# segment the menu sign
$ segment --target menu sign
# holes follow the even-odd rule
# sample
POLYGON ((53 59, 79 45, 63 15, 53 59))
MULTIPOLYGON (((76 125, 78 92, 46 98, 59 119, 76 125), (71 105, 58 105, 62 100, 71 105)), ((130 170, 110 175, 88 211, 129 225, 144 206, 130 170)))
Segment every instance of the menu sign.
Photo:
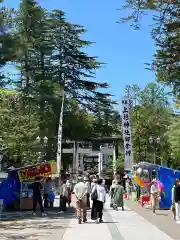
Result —
POLYGON ((124 142, 124 153, 125 157, 124 162, 124 166, 125 170, 130 171, 132 170, 133 159, 132 148, 131 130, 130 113, 130 103, 129 99, 124 97, 122 100, 122 126, 124 142))

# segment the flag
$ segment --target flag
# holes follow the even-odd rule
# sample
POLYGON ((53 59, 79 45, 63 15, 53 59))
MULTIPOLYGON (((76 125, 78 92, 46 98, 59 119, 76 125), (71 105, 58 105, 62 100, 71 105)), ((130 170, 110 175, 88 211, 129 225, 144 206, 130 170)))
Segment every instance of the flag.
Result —
POLYGON ((133 177, 135 181, 140 187, 144 187, 145 186, 143 180, 135 174, 134 175, 133 177))

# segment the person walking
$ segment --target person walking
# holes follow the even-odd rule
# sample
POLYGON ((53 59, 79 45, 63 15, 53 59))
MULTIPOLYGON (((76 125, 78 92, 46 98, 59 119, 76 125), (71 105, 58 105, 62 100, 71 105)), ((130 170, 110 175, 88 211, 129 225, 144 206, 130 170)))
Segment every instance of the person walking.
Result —
POLYGON ((36 216, 36 213, 37 203, 39 204, 41 213, 42 213, 42 216, 46 216, 46 214, 44 212, 42 197, 42 193, 41 192, 43 187, 42 186, 40 177, 36 177, 35 180, 35 182, 30 185, 29 188, 32 189, 33 193, 33 215, 36 216))
POLYGON ((92 183, 91 186, 91 197, 92 203, 91 214, 91 218, 92 220, 96 220, 97 218, 97 214, 95 205, 97 198, 97 193, 96 189, 97 183, 97 179, 94 178, 92 183), (96 194, 94 194, 92 195, 92 190, 94 193, 96 194), (95 189, 95 192, 94 191, 95 189), (94 195, 94 198, 93 196, 94 195))
POLYGON ((175 209, 176 219, 176 223, 180 224, 180 181, 178 180, 176 185, 174 189, 174 195, 175 209))
POLYGON ((117 185, 116 182, 116 180, 114 180, 113 179, 112 184, 110 188, 109 195, 111 200, 110 201, 110 207, 113 207, 114 200, 113 196, 114 196, 115 189, 117 185))
POLYGON ((76 199, 76 214, 78 219, 78 223, 81 224, 82 220, 83 220, 84 223, 87 222, 87 191, 88 193, 87 185, 83 182, 83 178, 81 176, 79 177, 78 178, 78 182, 74 187, 74 192, 76 199))
POLYGON ((52 184, 52 182, 51 178, 46 178, 44 185, 44 208, 48 208, 49 206, 49 195, 51 190, 52 184))
POLYGON ((72 189, 72 185, 70 181, 71 180, 68 180, 66 181, 67 193, 68 191, 67 195, 67 199, 68 207, 70 207, 71 201, 72 189))
POLYGON ((66 180, 64 180, 63 183, 60 188, 60 210, 61 212, 65 212, 67 209, 66 205, 68 197, 68 192, 66 184, 66 180))
POLYGON ((87 187, 87 208, 91 209, 90 208, 90 199, 91 187, 90 182, 88 177, 86 177, 85 176, 84 181, 87 187))
POLYGON ((106 193, 108 193, 108 188, 106 184, 106 180, 104 178, 102 181, 102 185, 104 186, 106 193))
POLYGON ((172 205, 171 209, 173 214, 174 220, 176 220, 176 215, 175 200, 175 187, 178 185, 179 181, 180 180, 176 179, 174 184, 172 188, 172 205))
POLYGON ((97 179, 95 178, 93 178, 93 180, 91 184, 91 192, 92 190, 97 183, 97 179))
POLYGON ((96 186, 95 185, 93 189, 92 190, 91 197, 93 201, 94 209, 95 210, 94 213, 92 220, 96 219, 95 220, 96 223, 100 223, 103 222, 102 215, 103 217, 103 206, 106 200, 106 191, 103 185, 102 184, 102 179, 99 179, 96 186))
POLYGON ((130 179, 128 178, 127 177, 126 184, 126 190, 127 196, 127 200, 129 200, 131 191, 130 179))
POLYGON ((121 207, 123 212, 124 210, 124 201, 123 199, 124 189, 122 185, 121 181, 119 181, 116 186, 114 190, 113 201, 113 206, 112 204, 113 209, 118 210, 118 207, 121 207))
POLYGON ((156 179, 153 179, 152 182, 150 190, 151 196, 151 205, 153 213, 154 214, 155 214, 156 208, 158 201, 158 192, 157 183, 156 179))

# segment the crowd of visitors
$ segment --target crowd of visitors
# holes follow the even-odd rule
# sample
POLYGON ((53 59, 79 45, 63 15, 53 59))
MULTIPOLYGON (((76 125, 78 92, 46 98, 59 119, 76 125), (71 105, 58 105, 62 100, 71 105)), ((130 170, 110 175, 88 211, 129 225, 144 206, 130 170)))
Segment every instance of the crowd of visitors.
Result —
MULTIPOLYGON (((140 197, 141 193, 141 188, 137 185, 132 183, 131 178, 121 178, 121 180, 113 180, 111 186, 107 185, 105 180, 100 178, 96 176, 90 179, 87 175, 86 177, 78 176, 77 182, 74 187, 70 180, 64 180, 62 184, 59 189, 60 203, 60 212, 66 212, 67 208, 71 206, 71 197, 74 192, 76 199, 76 210, 78 221, 78 223, 85 222, 87 221, 87 210, 89 209, 92 201, 91 214, 91 218, 95 223, 99 223, 103 222, 103 214, 104 204, 106 201, 107 193, 110 198, 110 207, 117 211, 120 207, 124 212, 124 196, 127 200, 132 199, 133 193, 137 194, 136 195, 136 200, 138 201, 140 197)), ((53 207, 54 197, 55 199, 55 194, 52 189, 52 182, 51 178, 47 178, 42 182, 41 178, 36 178, 33 184, 29 186, 33 192, 33 215, 36 215, 37 202, 39 204, 42 215, 45 216, 44 209, 49 207, 53 207), (41 194, 43 189, 43 195, 41 194)), ((172 189, 172 210, 174 218, 178 224, 180 221, 180 180, 177 179, 172 189)), ((160 201, 160 193, 157 184, 157 180, 153 179, 150 185, 150 202, 152 210, 155 215, 156 209, 160 201)))
POLYGON ((78 221, 79 225, 82 221, 85 222, 87 221, 87 211, 90 207, 90 200, 92 201, 91 216, 91 220, 92 220, 96 223, 102 223, 103 221, 103 214, 104 204, 106 201, 106 197, 108 193, 110 195, 111 201, 110 205, 113 209, 118 210, 118 207, 121 207, 124 212, 124 205, 123 198, 124 190, 123 183, 124 182, 120 181, 113 180, 112 184, 109 189, 108 187, 105 180, 100 178, 97 176, 90 180, 90 179, 86 177, 84 179, 81 177, 78 178, 78 182, 74 187, 74 192, 76 199, 76 209, 78 221))

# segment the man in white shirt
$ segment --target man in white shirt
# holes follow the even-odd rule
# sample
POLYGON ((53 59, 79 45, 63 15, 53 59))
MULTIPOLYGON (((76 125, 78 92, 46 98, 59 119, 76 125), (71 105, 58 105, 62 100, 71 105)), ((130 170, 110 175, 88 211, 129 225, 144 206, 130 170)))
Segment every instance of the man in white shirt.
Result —
POLYGON ((82 177, 78 177, 78 182, 74 187, 74 193, 76 197, 76 212, 78 220, 78 223, 81 224, 83 217, 83 222, 87 222, 87 194, 88 190, 87 185, 83 182, 83 178, 82 177), (83 215, 82 217, 82 213, 83 211, 83 215))

